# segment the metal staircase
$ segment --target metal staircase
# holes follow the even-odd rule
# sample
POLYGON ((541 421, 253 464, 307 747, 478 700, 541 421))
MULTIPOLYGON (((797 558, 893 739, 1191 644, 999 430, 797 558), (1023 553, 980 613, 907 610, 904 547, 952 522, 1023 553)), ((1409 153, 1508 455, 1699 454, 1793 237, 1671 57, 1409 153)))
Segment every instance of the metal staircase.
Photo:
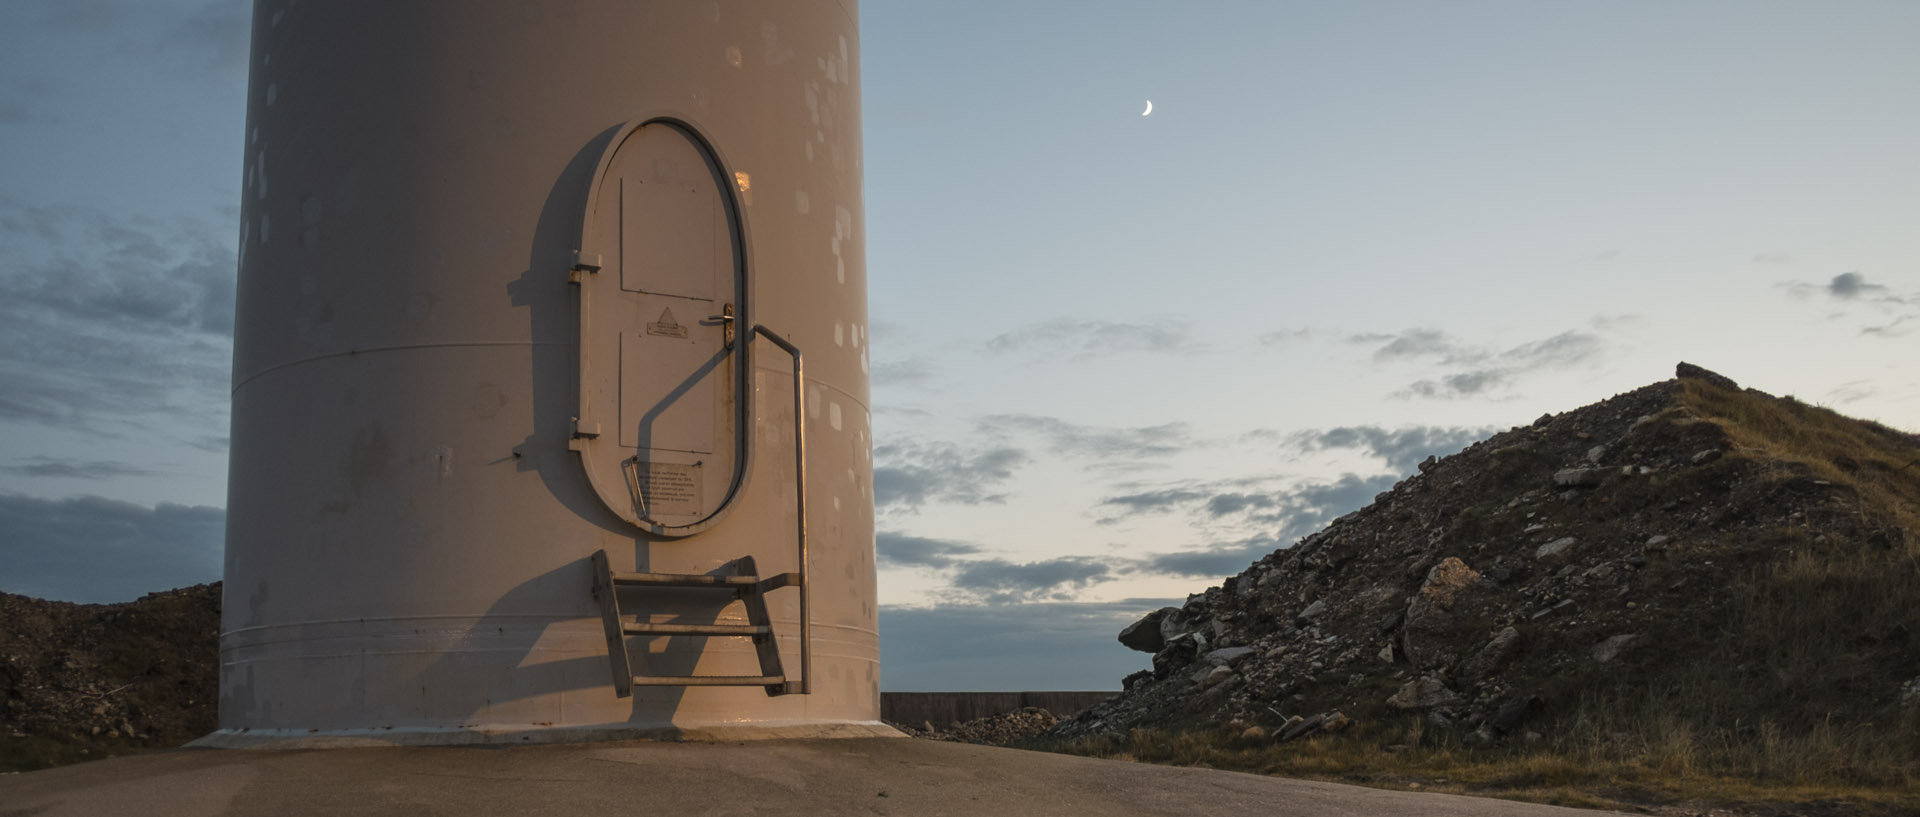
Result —
MULTIPOLYGON (((615 573, 604 549, 594 553, 592 593, 600 606, 617 697, 630 697, 634 686, 762 686, 768 695, 809 694, 811 676, 811 633, 806 478, 806 416, 802 399, 806 392, 803 356, 798 347, 763 325, 755 324, 752 335, 765 338, 788 353, 793 361, 793 377, 795 541, 798 572, 788 572, 760 578, 751 555, 735 559, 719 574, 615 573), (752 638, 759 661, 760 675, 694 675, 674 676, 634 675, 626 637, 683 635, 752 638), (696 588, 727 591, 743 602, 750 622, 746 625, 662 623, 626 619, 619 598, 620 589, 646 587, 696 588), (798 589, 800 677, 796 680, 786 677, 764 596, 769 591, 789 587, 798 589)), ((735 319, 729 310, 711 318, 730 323, 735 319)))
POLYGON ((605 550, 595 552, 593 594, 600 605, 617 696, 630 697, 634 686, 762 686, 769 696, 807 693, 807 652, 804 620, 802 627, 802 674, 799 680, 788 679, 782 669, 781 658, 764 597, 765 592, 786 587, 804 588, 805 576, 794 571, 761 578, 750 555, 727 564, 726 572, 718 574, 627 573, 612 571, 605 550), (760 675, 694 675, 674 676, 634 675, 626 638, 630 636, 673 636, 678 635, 752 638, 760 665, 760 675), (644 587, 693 588, 726 591, 744 603, 749 624, 708 624, 658 623, 628 619, 619 601, 620 589, 644 587))

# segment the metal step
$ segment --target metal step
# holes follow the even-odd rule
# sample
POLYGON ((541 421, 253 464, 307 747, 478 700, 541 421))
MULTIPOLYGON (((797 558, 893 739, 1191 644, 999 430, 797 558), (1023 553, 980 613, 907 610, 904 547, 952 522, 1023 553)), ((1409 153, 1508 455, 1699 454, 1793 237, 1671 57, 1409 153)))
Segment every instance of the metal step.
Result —
POLYGON ((759 577, 754 575, 724 575, 657 573, 620 573, 611 573, 611 582, 617 586, 666 586, 689 587, 719 587, 730 588, 752 586, 759 583, 759 577))
POLYGON ((633 676, 630 683, 634 686, 785 686, 786 680, 783 676, 768 675, 766 676, 633 676))
MULTIPOLYGON (((607 642, 615 695, 622 698, 631 696, 633 687, 760 686, 771 696, 808 693, 807 679, 786 679, 764 596, 770 590, 791 587, 801 590, 801 653, 803 672, 809 665, 805 572, 787 572, 761 578, 750 555, 741 557, 727 564, 728 575, 641 572, 613 573, 605 550, 593 554, 592 593, 599 605, 607 642), (626 636, 673 636, 677 635, 751 637, 760 666, 761 675, 635 676, 626 636), (649 622, 643 612, 632 621, 623 615, 620 588, 667 587, 725 589, 744 607, 748 624, 649 622)), ((806 564, 804 547, 801 553, 801 565, 806 564)), ((647 594, 634 592, 628 596, 642 596, 647 594)))
POLYGON ((651 573, 611 573, 611 582, 617 586, 657 586, 737 588, 759 584, 762 590, 769 590, 801 586, 803 580, 798 572, 786 572, 763 578, 755 575, 730 575, 651 573))
POLYGON ((622 631, 628 635, 703 635, 726 636, 755 636, 771 634, 771 625, 739 624, 694 624, 635 622, 623 624, 622 631))
POLYGON ((800 587, 805 583, 801 574, 796 572, 786 572, 772 575, 761 580, 760 585, 762 591, 791 587, 800 587))

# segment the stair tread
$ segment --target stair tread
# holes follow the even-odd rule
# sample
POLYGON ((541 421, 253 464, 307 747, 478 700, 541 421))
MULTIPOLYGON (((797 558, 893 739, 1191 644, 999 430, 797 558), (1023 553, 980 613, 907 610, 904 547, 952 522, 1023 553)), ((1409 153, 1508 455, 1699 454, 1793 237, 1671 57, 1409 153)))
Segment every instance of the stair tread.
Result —
POLYGON ((631 683, 636 686, 758 686, 781 685, 787 680, 780 676, 697 676, 634 676, 631 683))
POLYGON ((755 585, 761 580, 756 575, 725 575, 666 573, 627 573, 613 572, 611 576, 612 582, 617 585, 689 586, 687 587, 709 586, 734 587, 755 585))
POLYGON ((633 622, 623 624, 623 633, 633 635, 674 635, 678 634, 699 635, 726 635, 743 636, 771 634, 770 625, 742 624, 700 624, 633 622))

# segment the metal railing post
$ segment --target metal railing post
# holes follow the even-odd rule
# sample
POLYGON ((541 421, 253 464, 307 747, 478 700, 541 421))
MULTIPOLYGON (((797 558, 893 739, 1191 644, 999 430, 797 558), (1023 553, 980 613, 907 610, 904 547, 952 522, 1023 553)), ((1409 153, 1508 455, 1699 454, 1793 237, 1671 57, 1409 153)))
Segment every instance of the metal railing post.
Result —
POLYGON ((756 324, 752 329, 755 333, 766 338, 790 354, 793 360, 793 378, 795 433, 795 456, 798 568, 800 577, 801 673, 798 694, 809 694, 811 680, 810 595, 811 584, 808 563, 805 436, 806 426, 805 399, 805 384, 802 353, 798 347, 763 325, 756 324))

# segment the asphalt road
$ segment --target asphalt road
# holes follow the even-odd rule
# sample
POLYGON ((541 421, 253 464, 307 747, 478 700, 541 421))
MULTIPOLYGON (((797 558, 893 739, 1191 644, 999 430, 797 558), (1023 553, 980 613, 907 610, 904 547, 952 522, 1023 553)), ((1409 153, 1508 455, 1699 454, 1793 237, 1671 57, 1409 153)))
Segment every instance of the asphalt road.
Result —
POLYGON ((187 749, 0 777, 0 815, 99 817, 193 815, 552 815, 559 817, 662 815, 988 815, 992 817, 1174 815, 1361 817, 1532 817, 1594 815, 1598 812, 1447 795, 1398 792, 1202 769, 1177 768, 921 740, 866 738, 730 742, 629 742, 504 746, 295 749, 187 749))

